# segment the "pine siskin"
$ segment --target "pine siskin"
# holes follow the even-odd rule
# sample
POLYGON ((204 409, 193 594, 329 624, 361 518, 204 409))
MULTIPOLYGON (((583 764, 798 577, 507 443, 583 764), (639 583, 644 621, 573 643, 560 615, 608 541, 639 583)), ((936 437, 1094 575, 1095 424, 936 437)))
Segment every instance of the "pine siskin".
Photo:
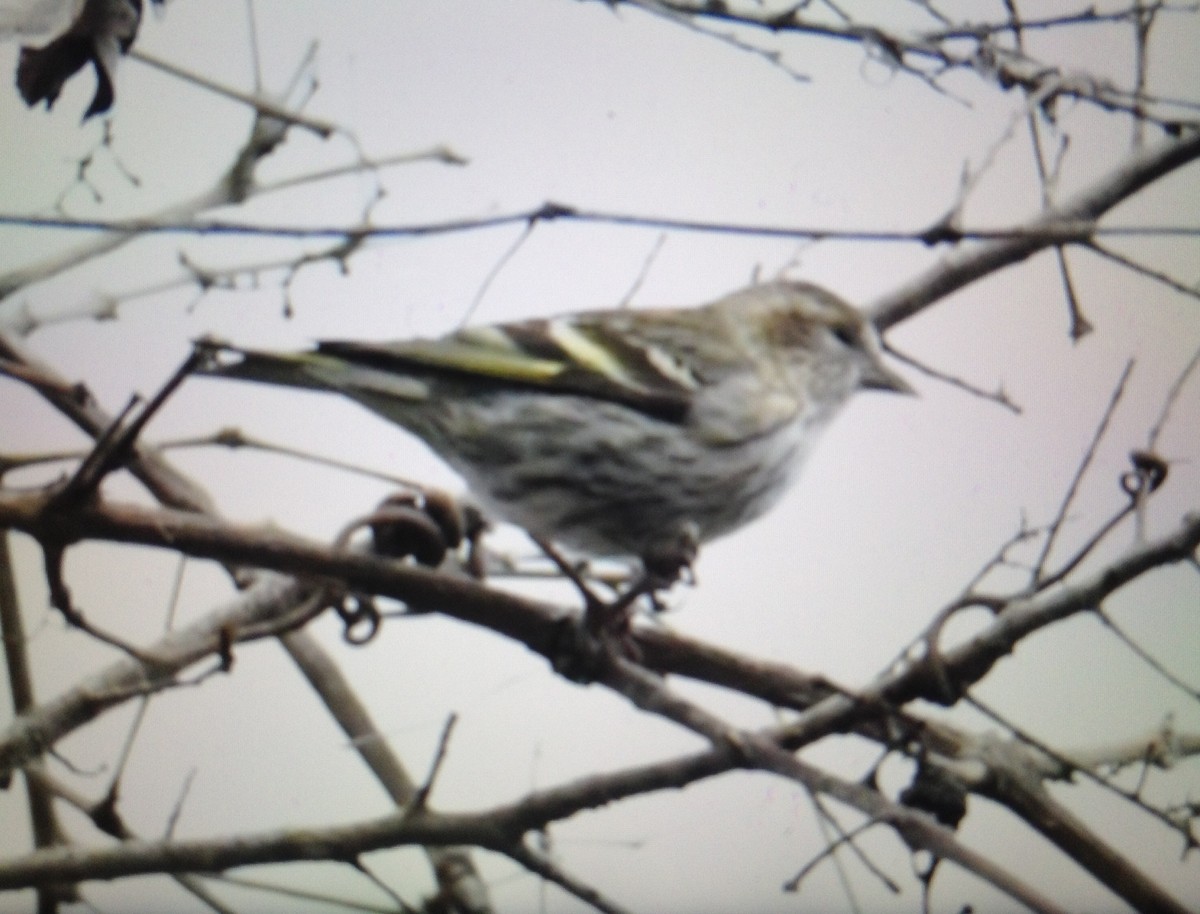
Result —
POLYGON ((909 385, 883 363, 876 331, 855 309, 831 293, 808 283, 784 281, 752 286, 698 308, 600 311, 503 325, 468 328, 438 339, 385 343, 321 342, 310 352, 275 354, 216 345, 216 350, 236 357, 211 360, 202 373, 338 392, 418 435, 461 475, 486 509, 540 537, 594 556, 644 557, 683 538, 699 543, 729 532, 764 514, 794 480, 819 434, 859 388, 911 393, 909 385))

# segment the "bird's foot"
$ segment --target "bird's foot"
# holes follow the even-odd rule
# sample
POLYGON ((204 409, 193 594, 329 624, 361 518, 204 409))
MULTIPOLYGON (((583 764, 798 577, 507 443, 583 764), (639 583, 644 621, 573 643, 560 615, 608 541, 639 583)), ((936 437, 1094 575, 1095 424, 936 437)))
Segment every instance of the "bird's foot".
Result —
POLYGON ((574 682, 590 682, 600 678, 604 668, 617 657, 640 662, 641 653, 633 634, 633 620, 639 601, 644 600, 652 611, 660 612, 666 609, 660 595, 680 581, 692 582, 692 563, 698 554, 698 534, 693 525, 687 525, 674 537, 657 544, 643 555, 640 573, 613 597, 602 596, 589 584, 580 568, 569 563, 551 544, 538 540, 539 544, 563 574, 575 584, 584 601, 584 616, 562 621, 562 630, 551 650, 551 659, 555 669, 574 682))
POLYGON ((689 524, 681 528, 676 536, 654 545, 642 556, 642 572, 635 581, 610 601, 588 600, 585 618, 586 625, 594 632, 614 635, 633 644, 629 636, 634 609, 638 600, 644 597, 652 611, 661 613, 666 607, 659 596, 680 581, 693 582, 692 564, 698 553, 698 532, 693 525, 689 524))

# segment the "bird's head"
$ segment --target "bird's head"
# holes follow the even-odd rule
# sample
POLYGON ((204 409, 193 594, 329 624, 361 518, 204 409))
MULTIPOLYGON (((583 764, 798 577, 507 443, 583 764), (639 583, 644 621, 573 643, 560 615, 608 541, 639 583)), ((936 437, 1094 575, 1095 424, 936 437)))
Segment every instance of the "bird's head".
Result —
POLYGON ((884 362, 879 335, 872 324, 855 308, 831 292, 810 283, 795 281, 779 281, 756 286, 729 296, 718 303, 745 329, 751 329, 765 348, 798 362, 852 364, 858 373, 858 387, 908 394, 916 393, 910 384, 884 362))

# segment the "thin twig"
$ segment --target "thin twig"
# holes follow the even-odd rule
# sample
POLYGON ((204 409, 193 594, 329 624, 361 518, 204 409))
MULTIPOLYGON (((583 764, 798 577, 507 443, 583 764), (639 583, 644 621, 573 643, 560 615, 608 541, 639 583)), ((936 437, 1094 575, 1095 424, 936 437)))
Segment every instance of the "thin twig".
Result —
POLYGON ((938 370, 897 349, 885 340, 883 346, 884 351, 905 364, 930 377, 962 390, 973 396, 995 403, 1017 415, 1021 415, 1023 410, 1019 405, 1012 401, 1002 386, 994 392, 984 390, 959 377, 938 370))
POLYGON ((1036 586, 1040 584, 1046 561, 1073 501, 1083 477, 1095 456, 1099 444, 1105 433, 1114 414, 1134 365, 1134 360, 1130 359, 1126 364, 1111 396, 1101 420, 1068 488, 1058 512, 1049 526, 1049 531, 1040 554, 1034 565, 1031 583, 1036 586))
POLYGON ((410 812, 417 813, 425 810, 430 795, 437 777, 445 760, 450 738, 458 719, 457 713, 452 712, 448 717, 442 731, 435 754, 425 781, 417 790, 409 807, 410 812))
MULTIPOLYGON (((108 433, 97 440, 96 445, 74 475, 56 495, 56 500, 63 504, 80 501, 92 496, 106 475, 127 462, 134 453, 135 445, 140 432, 186 378, 190 376, 205 356, 200 347, 194 346, 189 355, 136 417, 127 424, 122 424, 122 417, 118 417, 108 433)), ((128 415, 133 401, 122 415, 128 415)))
POLYGON ((149 54, 137 48, 131 48, 128 57, 151 67, 249 106, 261 115, 309 130, 324 140, 339 130, 335 124, 310 117, 288 109, 265 97, 243 92, 232 87, 220 84, 196 72, 187 70, 172 63, 149 54))
POLYGON ((530 237, 538 221, 531 219, 527 223, 521 233, 501 256, 488 272, 468 307, 459 320, 459 325, 464 326, 470 321, 495 279, 530 237))
POLYGON ((183 810, 184 804, 189 794, 197 772, 197 768, 193 767, 188 771, 180 788, 179 794, 169 814, 163 836, 168 839, 173 837, 183 810))
POLYGON ((1200 299, 1200 289, 1176 279, 1165 272, 1154 269, 1136 261, 1104 245, 1093 239, 1087 243, 1087 247, 1101 256, 1115 262, 1134 273, 1153 280, 1177 292, 1188 296, 1194 299, 1200 299))
POLYGON ((1125 632, 1101 606, 1096 609, 1095 615, 1122 644, 1157 673, 1166 681, 1181 691, 1194 701, 1200 702, 1200 690, 1186 682, 1180 677, 1170 671, 1152 655, 1125 632))
POLYGON ((1176 379, 1169 390, 1158 418, 1150 430, 1148 437, 1147 451, 1153 452, 1156 450, 1158 439, 1169 418, 1171 411, 1176 403, 1187 380, 1200 364, 1200 348, 1198 348, 1176 379))
POLYGON ((654 244, 644 260, 638 274, 629 288, 621 298, 617 306, 619 308, 626 308, 630 303, 647 278, 651 268, 663 248, 668 236, 664 231, 658 235, 654 244))

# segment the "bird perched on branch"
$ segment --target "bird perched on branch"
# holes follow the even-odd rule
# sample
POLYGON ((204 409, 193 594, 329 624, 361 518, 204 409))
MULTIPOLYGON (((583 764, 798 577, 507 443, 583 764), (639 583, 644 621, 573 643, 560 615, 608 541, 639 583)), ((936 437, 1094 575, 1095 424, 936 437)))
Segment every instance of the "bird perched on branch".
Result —
POLYGON ((912 393, 908 383, 883 363, 876 331, 860 313, 832 293, 809 283, 781 281, 752 286, 700 307, 597 311, 495 326, 470 327, 440 338, 381 343, 330 341, 304 352, 271 353, 209 343, 214 354, 201 373, 340 393, 419 436, 463 477, 484 508, 544 539, 591 556, 651 557, 684 541, 696 545, 736 529, 766 512, 792 483, 820 433, 858 389, 912 393))

